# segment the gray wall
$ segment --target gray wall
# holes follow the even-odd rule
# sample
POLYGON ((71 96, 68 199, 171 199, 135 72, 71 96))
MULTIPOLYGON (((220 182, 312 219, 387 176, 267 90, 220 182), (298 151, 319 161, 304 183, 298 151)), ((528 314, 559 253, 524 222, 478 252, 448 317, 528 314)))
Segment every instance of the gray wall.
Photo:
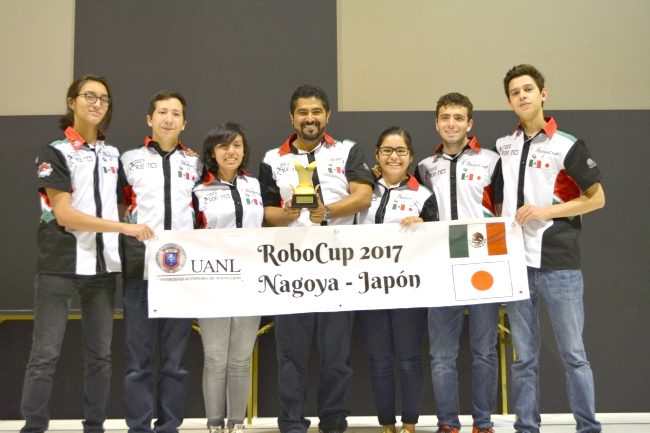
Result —
MULTIPOLYGON (((295 87, 308 81, 327 89, 334 109, 329 130, 335 137, 356 139, 370 157, 378 133, 389 125, 400 124, 412 131, 417 159, 428 154, 437 141, 431 112, 337 112, 337 72, 336 5, 334 1, 240 0, 236 2, 112 1, 85 0, 76 4, 75 53, 75 77, 92 71, 109 77, 116 106, 108 140, 123 150, 140 144, 148 129, 145 122, 148 98, 160 88, 175 88, 188 98, 187 128, 182 138, 185 143, 199 151, 205 132, 218 122, 233 120, 244 124, 252 150, 250 169, 255 174, 263 151, 282 142, 290 132, 287 101, 295 87)), ((552 111, 561 128, 584 138, 602 169, 607 200, 606 208, 585 217, 582 239, 586 318, 585 340, 596 379, 597 409, 601 412, 650 411, 647 395, 649 351, 648 338, 650 302, 646 216, 650 210, 645 173, 650 157, 647 134, 650 116, 649 110, 552 111)), ((5 191, 0 262, 1 295, 0 310, 31 310, 36 249, 34 240, 39 216, 33 162, 37 148, 60 135, 56 128, 56 116, 0 117, 0 175, 5 191)), ((0 376, 0 418, 19 418, 18 401, 29 346, 30 322, 0 323, 0 344, 3 349, 0 376)), ((80 355, 70 356, 65 351, 78 352, 78 323, 72 323, 64 350, 65 362, 60 362, 51 416, 81 418, 80 355)), ((546 316, 542 314, 542 412, 569 412, 564 390, 562 368, 546 316)), ((261 338, 261 416, 277 415, 273 334, 261 338)), ((352 362, 357 372, 350 400, 353 415, 373 414, 365 354, 357 334, 352 362)), ((496 138, 515 128, 514 114, 506 111, 476 111, 473 131, 484 145, 491 148, 496 138)), ((110 416, 120 416, 121 324, 116 322, 114 393, 110 416)), ((190 364, 193 374, 191 395, 200 396, 201 346, 195 337, 190 349, 190 364)), ((468 359, 466 351, 461 355, 464 413, 468 413, 468 359)), ((203 416, 200 398, 191 398, 187 416, 203 416)), ((434 413, 429 380, 425 397, 424 413, 434 413)), ((313 415, 315 388, 311 386, 310 407, 313 415)), ((503 65, 504 70, 521 60, 512 58, 503 65)), ((472 65, 478 80, 481 65, 472 65)), ((546 77, 551 90, 554 77, 546 77)))

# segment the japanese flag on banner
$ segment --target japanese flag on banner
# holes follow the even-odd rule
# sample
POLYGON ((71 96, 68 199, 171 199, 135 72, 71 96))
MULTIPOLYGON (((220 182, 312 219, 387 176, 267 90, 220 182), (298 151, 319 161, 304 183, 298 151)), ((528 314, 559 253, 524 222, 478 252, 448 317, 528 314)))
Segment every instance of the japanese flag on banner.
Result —
POLYGON ((508 262, 491 262, 458 264, 452 265, 453 281, 456 301, 473 301, 483 299, 494 299, 512 297, 513 293, 512 282, 508 262))
POLYGON ((493 223, 449 225, 449 237, 450 259, 470 257, 482 257, 502 255, 507 254, 505 227, 504 222, 497 222, 493 223))

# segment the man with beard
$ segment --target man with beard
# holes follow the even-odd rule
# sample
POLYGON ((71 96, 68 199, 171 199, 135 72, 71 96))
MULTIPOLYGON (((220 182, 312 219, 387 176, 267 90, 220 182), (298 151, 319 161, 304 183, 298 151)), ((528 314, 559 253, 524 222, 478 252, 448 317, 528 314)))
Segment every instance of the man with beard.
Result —
MULTIPOLYGON (((290 119, 294 132, 282 145, 267 152, 260 166, 260 180, 265 212, 265 223, 269 226, 302 226, 354 224, 356 213, 368 207, 371 201, 373 177, 356 143, 349 140, 339 141, 324 133, 331 114, 327 95, 321 88, 304 84, 294 92, 290 104, 290 119), (298 184, 298 175, 293 162, 306 166, 314 161, 318 162, 312 178, 318 193, 317 206, 312 208, 292 207, 293 190, 298 184)), ((280 400, 282 412, 277 421, 282 433, 305 433, 311 422, 304 416, 308 374, 307 370, 312 338, 316 335, 319 355, 318 413, 320 433, 339 433, 346 430, 348 411, 344 404, 351 382, 352 370, 349 364, 349 355, 353 317, 353 312, 328 312, 281 315, 275 318, 276 346, 279 372, 278 377, 280 400)))

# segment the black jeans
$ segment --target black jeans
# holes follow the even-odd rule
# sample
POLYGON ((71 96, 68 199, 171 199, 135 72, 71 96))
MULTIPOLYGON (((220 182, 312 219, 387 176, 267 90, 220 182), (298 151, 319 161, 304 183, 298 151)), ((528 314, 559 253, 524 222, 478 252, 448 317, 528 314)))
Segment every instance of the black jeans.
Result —
POLYGON ((176 433, 184 418, 185 404, 190 372, 185 367, 186 350, 191 332, 192 319, 148 319, 147 281, 125 278, 123 299, 124 307, 124 337, 126 352, 126 368, 124 380, 124 398, 125 418, 130 432, 145 432, 176 433), (159 339, 160 365, 157 375, 157 401, 154 403, 154 373, 152 367, 155 343, 159 339), (154 413, 154 407, 157 407, 157 419, 152 430, 151 423, 154 413))
POLYGON ((48 429, 49 421, 49 402, 52 391, 52 380, 61 349, 73 296, 78 293, 80 298, 82 314, 84 365, 84 433, 102 432, 109 398, 111 371, 112 312, 115 288, 115 274, 107 274, 90 276, 39 274, 35 280, 35 313, 31 352, 24 379, 21 410, 26 422, 20 432, 27 433, 41 433, 48 429))
POLYGON ((306 432, 311 422, 304 417, 305 405, 307 399, 308 365, 312 339, 315 335, 319 356, 319 378, 317 400, 317 410, 320 421, 319 428, 325 432, 344 431, 347 427, 346 418, 349 414, 345 402, 351 383, 352 369, 349 364, 349 356, 354 312, 332 312, 328 313, 312 313, 276 316, 275 323, 276 346, 279 370, 278 375, 280 400, 282 412, 278 419, 278 425, 282 433, 297 432, 306 432))
POLYGON ((427 310, 423 308, 408 308, 404 309, 358 311, 357 317, 362 330, 370 361, 372 384, 378 418, 380 425, 391 425, 396 423, 395 395, 396 385, 396 359, 398 362, 401 387, 402 410, 401 421, 405 424, 416 424, 419 418, 424 382, 422 359, 423 336, 425 331, 427 310))

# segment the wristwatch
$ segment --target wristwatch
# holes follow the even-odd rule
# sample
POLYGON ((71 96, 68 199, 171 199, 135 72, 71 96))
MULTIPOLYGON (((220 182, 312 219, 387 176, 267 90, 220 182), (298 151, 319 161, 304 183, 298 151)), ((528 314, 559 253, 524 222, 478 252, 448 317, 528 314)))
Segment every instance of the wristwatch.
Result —
POLYGON ((323 222, 329 222, 331 219, 331 213, 329 208, 325 205, 324 207, 325 211, 323 217, 323 222))

